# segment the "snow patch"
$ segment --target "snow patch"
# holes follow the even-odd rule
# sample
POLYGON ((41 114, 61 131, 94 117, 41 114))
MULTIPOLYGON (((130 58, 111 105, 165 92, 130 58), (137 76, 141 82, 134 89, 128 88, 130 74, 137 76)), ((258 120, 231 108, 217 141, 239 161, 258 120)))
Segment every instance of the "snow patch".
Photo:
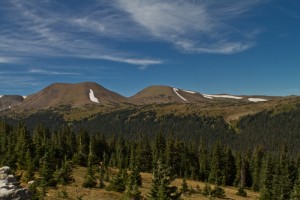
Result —
POLYGON ((182 90, 182 91, 192 94, 196 94, 197 92, 186 90, 182 90))
POLYGON ((92 89, 90 89, 89 97, 92 102, 99 103, 98 97, 97 99, 94 95, 94 93, 92 89))
POLYGON ((218 98, 223 98, 238 99, 242 99, 243 97, 234 96, 230 95, 213 95, 203 94, 204 97, 209 99, 218 98))
POLYGON ((9 105, 8 109, 11 109, 11 106, 9 105))
POLYGON ((179 94, 178 91, 180 89, 174 88, 173 87, 173 91, 177 94, 176 95, 182 99, 182 100, 187 101, 184 97, 179 94))
POLYGON ((23 96, 24 99, 28 97, 27 96, 23 96))
POLYGON ((268 100, 260 98, 248 98, 249 101, 254 102, 263 102, 268 101, 268 100))
POLYGON ((2 96, 4 95, 0 95, 0 98, 4 97, 2 96))

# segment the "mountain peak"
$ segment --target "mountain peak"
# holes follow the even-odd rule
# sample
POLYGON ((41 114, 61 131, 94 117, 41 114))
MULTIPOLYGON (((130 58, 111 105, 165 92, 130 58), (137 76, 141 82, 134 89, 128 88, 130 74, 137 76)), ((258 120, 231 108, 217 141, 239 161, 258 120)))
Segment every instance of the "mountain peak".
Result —
POLYGON ((160 85, 153 85, 155 86, 150 86, 137 93, 137 94, 131 97, 130 96, 130 101, 139 104, 163 103, 189 103, 200 102, 205 101, 205 99, 200 93, 188 90, 179 89, 175 87, 166 86, 160 85))
POLYGON ((24 100, 22 107, 29 109, 36 109, 53 107, 57 107, 63 105, 70 105, 73 107, 81 107, 90 104, 100 103, 102 104, 123 102, 126 101, 126 98, 116 93, 111 91, 96 83, 92 82, 84 82, 80 83, 55 83, 50 85, 44 89, 37 93, 29 96, 24 100))

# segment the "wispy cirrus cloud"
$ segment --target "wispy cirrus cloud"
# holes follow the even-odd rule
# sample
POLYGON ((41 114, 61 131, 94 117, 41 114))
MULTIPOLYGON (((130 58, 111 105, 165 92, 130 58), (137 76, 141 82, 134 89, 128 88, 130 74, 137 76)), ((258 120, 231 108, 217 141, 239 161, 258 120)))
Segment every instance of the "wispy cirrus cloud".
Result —
POLYGON ((12 63, 18 60, 53 58, 75 58, 103 60, 128 64, 137 66, 141 69, 147 68, 147 66, 165 64, 165 59, 152 58, 148 55, 141 55, 139 49, 127 48, 131 41, 159 41, 170 43, 181 51, 189 53, 232 54, 247 50, 255 45, 255 35, 260 32, 256 27, 246 30, 236 29, 233 23, 267 0, 240 1, 230 0, 225 2, 214 0, 185 1, 181 0, 93 0, 88 3, 77 2, 71 6, 64 1, 11 0, 11 1, 0 1, 0 14, 2 18, 0 26, 0 63, 12 63))
MULTIPOLYGON (((124 38, 125 34, 121 30, 128 22, 120 17, 116 17, 117 14, 108 7, 104 9, 92 10, 100 4, 95 1, 92 5, 88 6, 79 13, 78 10, 66 7, 58 2, 47 2, 27 1, 13 0, 9 2, 1 2, 0 5, 5 4, 0 11, 8 20, 0 25, 0 46, 5 48, 0 48, 0 53, 7 56, 14 55, 24 58, 41 57, 67 57, 106 60, 116 62, 125 63, 133 65, 146 65, 163 64, 162 60, 146 58, 133 52, 127 52, 110 44, 106 37, 115 38, 124 38)), ((2 58, 2 62, 7 61, 2 58)))
POLYGON ((15 63, 19 61, 19 59, 18 58, 10 57, 0 57, 0 65, 1 63, 4 64, 15 63))
POLYGON ((255 41, 253 37, 249 37, 249 30, 239 30, 232 25, 234 21, 243 16, 257 6, 265 2, 264 0, 244 1, 238 1, 232 0, 224 2, 222 1, 211 1, 203 0, 195 1, 189 0, 185 1, 181 0, 168 0, 164 1, 156 0, 117 0, 119 8, 127 12, 135 22, 150 32, 154 37, 171 43, 179 49, 183 51, 197 53, 209 53, 230 54, 240 52, 250 48, 255 45, 255 41))
POLYGON ((70 72, 54 71, 53 71, 42 69, 32 68, 34 69, 30 69, 29 68, 28 73, 35 74, 50 75, 80 75, 80 73, 70 72))

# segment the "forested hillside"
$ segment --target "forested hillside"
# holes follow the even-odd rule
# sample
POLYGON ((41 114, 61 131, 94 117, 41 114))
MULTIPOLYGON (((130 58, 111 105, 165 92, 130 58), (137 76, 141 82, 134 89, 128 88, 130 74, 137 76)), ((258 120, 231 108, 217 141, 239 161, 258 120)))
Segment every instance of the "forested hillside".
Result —
POLYGON ((201 181, 217 185, 214 190, 203 192, 203 195, 213 194, 218 197, 224 195, 222 186, 235 186, 240 188, 240 195, 245 195, 244 187, 260 192, 261 199, 282 199, 299 198, 300 181, 299 176, 300 159, 299 155, 300 145, 300 105, 286 109, 265 111, 252 115, 248 115, 233 123, 229 124, 221 117, 203 116, 194 114, 186 115, 177 115, 173 114, 161 115, 151 111, 144 112, 135 108, 118 110, 107 113, 100 113, 78 121, 65 121, 63 116, 53 111, 42 111, 30 116, 15 118, 4 118, 0 124, 0 165, 7 165, 16 170, 26 170, 21 179, 28 181, 37 178, 37 185, 33 192, 41 198, 47 189, 58 184, 69 184, 72 180, 70 172, 73 165, 86 166, 87 170, 83 187, 98 187, 119 192, 127 191, 123 195, 140 195, 138 182, 140 172, 154 172, 153 186, 149 195, 153 199, 158 199, 159 188, 164 187, 164 195, 170 195, 181 196, 178 188, 169 185, 174 178, 178 177, 201 181), (115 175, 109 174, 109 168, 119 169, 119 173, 115 175), (105 186, 103 180, 111 182, 105 186), (165 178, 165 182, 156 181, 165 178), (96 170, 100 164, 100 171, 96 170), (97 176, 99 185, 96 181, 97 176))
POLYGON ((40 197, 44 195, 47 188, 56 186, 58 184, 67 184, 73 181, 70 175, 72 167, 71 162, 76 165, 87 166, 87 170, 83 187, 105 187, 105 185, 96 186, 96 176, 103 185, 104 179, 111 182, 105 189, 121 192, 130 195, 139 195, 139 172, 154 172, 153 186, 149 195, 155 199, 159 199, 159 188, 164 187, 164 196, 180 194, 177 188, 169 186, 174 177, 184 177, 190 179, 203 181, 217 185, 210 193, 220 196, 224 195, 221 186, 233 185, 239 187, 242 195, 245 187, 261 192, 261 199, 274 199, 278 197, 285 199, 292 197, 299 198, 299 176, 300 158, 291 156, 285 145, 278 147, 278 155, 272 155, 260 145, 252 149, 246 150, 235 150, 218 139, 211 145, 204 140, 199 141, 199 144, 188 142, 158 133, 151 138, 140 133, 136 139, 126 139, 122 134, 108 138, 101 134, 90 135, 86 130, 82 129, 74 133, 70 128, 63 126, 56 131, 52 132, 40 125, 36 125, 33 132, 29 132, 24 124, 19 123, 13 127, 1 121, 0 128, 0 155, 1 165, 8 165, 15 169, 27 171, 21 178, 28 181, 37 178, 38 187, 32 191, 40 197), (119 173, 112 177, 108 173, 108 167, 119 168, 119 173), (165 178, 165 182, 157 181, 165 178), (100 171, 96 170, 100 164, 100 171), (131 171, 128 175, 127 169, 131 171), (38 176, 33 173, 38 172, 38 176))

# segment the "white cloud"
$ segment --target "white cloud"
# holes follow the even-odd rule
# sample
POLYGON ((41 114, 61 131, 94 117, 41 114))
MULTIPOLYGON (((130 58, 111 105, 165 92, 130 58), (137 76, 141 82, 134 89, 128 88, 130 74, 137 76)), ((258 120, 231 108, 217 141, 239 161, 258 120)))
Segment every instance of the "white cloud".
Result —
POLYGON ((33 68, 33 69, 28 70, 28 73, 36 74, 51 75, 80 75, 79 73, 69 72, 53 71, 48 70, 40 69, 33 68))
POLYGON ((232 0, 224 2, 211 0, 212 1, 201 0, 197 1, 185 0, 167 0, 163 1, 157 0, 117 0, 119 8, 127 12, 136 23, 148 30, 151 34, 157 38, 171 43, 181 50, 196 53, 214 53, 229 54, 243 51, 253 46, 255 42, 250 40, 247 33, 237 29, 231 25, 231 21, 235 20, 241 17, 256 6, 263 2, 262 0, 246 1, 241 1, 237 2, 232 0))
POLYGON ((15 63, 19 61, 19 59, 18 58, 8 57, 0 57, 0 64, 3 63, 1 64, 15 63))
MULTIPOLYGON (((106 3, 108 7, 107 10, 92 10, 98 4, 93 4, 79 11, 64 7, 58 2, 53 3, 59 9, 57 10, 50 6, 51 2, 37 2, 29 1, 13 0, 5 5, 6 9, 0 9, 6 17, 6 24, 0 24, 0 48, 0 54, 9 56, 14 55, 24 58, 67 57, 106 60, 125 63, 133 65, 152 65, 163 63, 157 59, 146 59, 142 56, 136 53, 128 52, 123 48, 116 46, 113 40, 119 38, 124 39, 126 35, 132 35, 130 37, 134 38, 133 34, 124 34, 122 27, 126 28, 130 21, 120 16, 109 7, 110 3, 106 3), (112 38, 108 41, 106 37, 112 38)), ((1 58, 0 62, 7 61, 1 58)))

